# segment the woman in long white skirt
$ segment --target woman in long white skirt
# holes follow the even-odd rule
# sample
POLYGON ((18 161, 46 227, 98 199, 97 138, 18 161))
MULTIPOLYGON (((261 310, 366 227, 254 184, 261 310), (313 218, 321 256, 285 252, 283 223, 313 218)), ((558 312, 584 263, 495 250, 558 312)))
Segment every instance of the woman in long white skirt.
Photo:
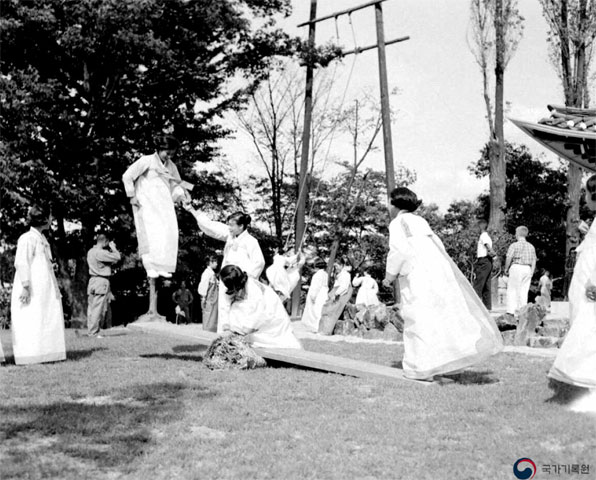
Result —
POLYGON ((317 333, 319 329, 319 324, 321 319, 323 307, 328 297, 328 276, 326 269, 327 265, 325 261, 321 259, 317 259, 314 264, 316 271, 312 277, 308 292, 306 297, 304 309, 301 320, 306 329, 313 333, 317 333))
POLYGON ((253 347, 272 348, 289 348, 302 349, 301 344, 293 334, 290 319, 279 297, 272 288, 248 276, 242 269, 234 265, 228 265, 222 268, 220 275, 225 291, 221 307, 219 321, 223 332, 229 331, 245 335, 248 343, 253 347))
POLYGON ((186 190, 192 189, 192 185, 182 181, 176 166, 172 160, 179 145, 175 138, 167 135, 156 138, 156 153, 142 157, 129 166, 122 178, 126 193, 130 200, 133 210, 140 257, 149 277, 163 276, 168 279, 176 269, 178 249, 178 224, 175 209, 175 202, 187 202, 191 199, 186 190))
MULTIPOLYGON (((596 221, 594 221, 584 240, 577 248, 577 259, 569 291, 570 321, 571 325, 548 376, 556 380, 579 387, 596 389, 596 221)), ((596 211, 596 175, 591 175, 586 184, 586 204, 591 211, 596 211)))
MULTIPOLYGON (((259 279, 265 265, 265 260, 259 244, 258 240, 249 233, 248 228, 251 222, 251 216, 242 212, 237 212, 229 216, 226 223, 213 220, 203 213, 194 209, 190 203, 186 203, 183 207, 194 216, 198 226, 202 232, 211 237, 225 242, 222 264, 222 268, 228 265, 235 265, 242 269, 250 278, 259 279)), ((225 300, 225 289, 220 282, 218 293, 218 317, 222 314, 221 306, 225 300)), ((217 319, 217 332, 222 333, 221 324, 217 319)))
POLYGON ((404 187, 393 189, 391 196, 392 221, 389 227, 389 253, 387 258, 386 275, 383 284, 388 287, 392 285, 398 275, 402 301, 400 313, 404 319, 404 348, 403 369, 405 377, 422 380, 430 380, 437 375, 453 373, 476 364, 501 351, 503 347, 501 335, 486 309, 471 286, 446 252, 440 239, 434 234, 425 220, 413 213, 420 203, 415 193, 404 187))
POLYGON ((319 323, 319 333, 326 335, 332 335, 335 325, 342 315, 346 305, 352 296, 353 290, 351 279, 351 273, 352 267, 349 263, 346 258, 339 258, 337 262, 337 267, 339 271, 335 280, 332 288, 329 292, 327 299, 323 306, 321 320, 319 323))
POLYGON ((377 295, 379 287, 375 279, 371 277, 369 272, 365 270, 363 276, 357 276, 353 279, 352 284, 355 287, 359 287, 355 302, 356 305, 360 304, 368 306, 374 306, 380 303, 377 295))
POLYGON ((51 261, 52 257, 49 245, 43 233, 49 226, 49 217, 34 206, 29 213, 30 230, 19 237, 15 259, 16 270, 11 299, 11 326, 15 364, 31 364, 66 360, 64 320, 61 297, 51 261))

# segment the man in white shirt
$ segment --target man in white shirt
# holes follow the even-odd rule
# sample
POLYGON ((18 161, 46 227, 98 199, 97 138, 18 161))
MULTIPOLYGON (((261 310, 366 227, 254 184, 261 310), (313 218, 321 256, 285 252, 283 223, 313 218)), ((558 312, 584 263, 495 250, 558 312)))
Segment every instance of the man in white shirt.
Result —
POLYGON ((480 231, 480 235, 478 239, 477 248, 477 259, 474 271, 475 271, 474 288, 477 294, 481 299, 486 308, 490 310, 492 306, 491 301, 491 295, 490 280, 492 269, 492 259, 495 255, 492 246, 492 241, 487 231, 488 222, 481 218, 478 222, 478 227, 480 231))

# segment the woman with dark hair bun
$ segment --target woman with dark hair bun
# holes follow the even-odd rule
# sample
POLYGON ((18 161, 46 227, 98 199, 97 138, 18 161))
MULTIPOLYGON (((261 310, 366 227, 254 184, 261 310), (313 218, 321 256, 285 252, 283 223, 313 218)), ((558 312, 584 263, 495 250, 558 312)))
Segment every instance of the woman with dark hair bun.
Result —
POLYGON ((28 216, 30 229, 19 237, 15 257, 15 275, 11 299, 11 325, 15 363, 21 365, 66 360, 64 321, 61 296, 52 265, 52 256, 49 244, 44 234, 50 227, 50 215, 37 207, 31 207, 28 216))
POLYGON ((422 202, 413 191, 405 187, 396 187, 391 193, 391 205, 395 207, 400 210, 404 210, 412 213, 419 207, 422 202))
POLYGON ((310 286, 306 297, 304 309, 301 320, 306 329, 314 333, 319 332, 319 324, 321 319, 323 307, 328 297, 328 275, 326 271, 327 264, 322 258, 317 258, 314 263, 314 267, 318 270, 312 275, 310 286))
POLYGON ((224 293, 221 303, 219 322, 222 332, 230 331, 246 336, 247 341, 252 347, 271 348, 292 348, 299 349, 303 348, 293 333, 289 317, 279 297, 272 288, 263 284, 251 277, 239 267, 234 265, 227 265, 221 269, 220 276, 224 293))
POLYGON ((433 380, 434 376, 453 373, 476 364, 501 351, 503 347, 502 338, 493 320, 470 284, 446 252, 441 240, 432 232, 426 220, 412 213, 421 203, 414 192, 401 186, 391 191, 391 208, 392 220, 389 227, 389 252, 387 258, 386 275, 382 285, 390 287, 398 276, 402 302, 401 313, 404 319, 404 347, 403 368, 405 377, 421 380, 433 380))
POLYGON ((153 154, 143 156, 128 167, 122 178, 126 193, 132 206, 137 236, 139 254, 149 277, 154 278, 161 276, 168 279, 176 269, 178 248, 178 226, 175 208, 175 202, 185 202, 191 200, 188 191, 192 190, 192 185, 181 180, 178 170, 173 161, 179 143, 172 135, 159 135, 154 141, 156 150, 153 154))
MULTIPOLYGON (((243 212, 237 212, 227 217, 227 224, 212 220, 203 213, 194 209, 188 201, 184 206, 194 217, 201 231, 211 237, 225 242, 223 257, 221 266, 235 265, 242 269, 251 278, 258 279, 262 272, 265 265, 265 260, 257 239, 250 234, 247 229, 251 222, 251 217, 243 212)), ((224 289, 220 284, 218 299, 220 305, 224 297, 224 289)), ((217 332, 221 333, 221 329, 218 325, 217 332)), ((218 308, 218 316, 222 309, 218 308)))
MULTIPOLYGON (((559 351, 548 376, 555 380, 579 387, 592 389, 590 396, 578 399, 578 402, 592 403, 592 409, 596 403, 596 221, 593 221, 591 226, 583 241, 576 249, 578 255, 569 290, 570 320, 571 326, 559 351)), ((592 175, 586 182, 585 195, 586 205, 592 212, 596 212, 596 175, 592 175)))

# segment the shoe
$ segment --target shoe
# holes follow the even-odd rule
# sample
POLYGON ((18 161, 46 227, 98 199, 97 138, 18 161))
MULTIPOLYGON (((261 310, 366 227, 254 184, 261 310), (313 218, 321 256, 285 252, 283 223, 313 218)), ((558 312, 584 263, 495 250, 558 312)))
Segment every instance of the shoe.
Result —
POLYGON ((159 274, 156 270, 150 269, 148 270, 147 271, 147 276, 150 278, 158 278, 159 274))
POLYGON ((172 274, 164 271, 161 271, 157 272, 158 275, 164 278, 171 278, 172 276, 172 274))

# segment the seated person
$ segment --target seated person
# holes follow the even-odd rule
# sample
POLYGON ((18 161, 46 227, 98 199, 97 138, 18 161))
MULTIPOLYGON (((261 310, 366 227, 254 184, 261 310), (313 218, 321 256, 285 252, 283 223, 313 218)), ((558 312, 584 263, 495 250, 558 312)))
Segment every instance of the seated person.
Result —
POLYGON ((291 348, 299 349, 303 348, 293 333, 289 317, 280 299, 273 289, 248 276, 245 272, 235 265, 227 265, 220 271, 220 278, 225 288, 219 321, 223 332, 229 331, 245 335, 248 342, 252 347, 271 348, 291 348))

